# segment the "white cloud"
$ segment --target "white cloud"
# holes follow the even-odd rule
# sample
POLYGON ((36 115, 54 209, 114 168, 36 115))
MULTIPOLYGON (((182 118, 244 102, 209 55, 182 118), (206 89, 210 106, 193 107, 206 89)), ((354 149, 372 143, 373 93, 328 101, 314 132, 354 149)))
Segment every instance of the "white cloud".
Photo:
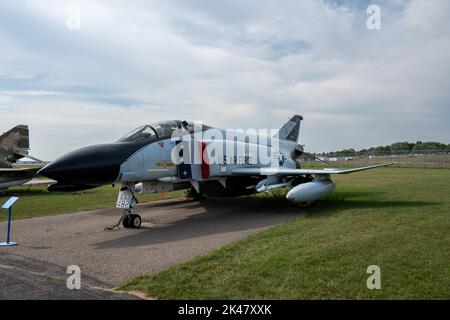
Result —
POLYGON ((49 159, 81 145, 115 140, 127 131, 144 123, 168 119, 200 119, 215 126, 276 128, 292 114, 301 113, 305 119, 302 128, 302 141, 310 150, 319 151, 348 147, 362 147, 393 142, 397 140, 434 139, 449 143, 450 130, 445 121, 449 118, 450 56, 450 3, 446 1, 381 1, 382 28, 379 32, 366 30, 366 4, 350 1, 208 1, 204 0, 188 1, 54 1, 3 1, 0 7, 0 129, 6 130, 18 123, 29 123, 33 155, 49 159), (66 28, 67 7, 80 6, 82 15, 80 31, 66 28))

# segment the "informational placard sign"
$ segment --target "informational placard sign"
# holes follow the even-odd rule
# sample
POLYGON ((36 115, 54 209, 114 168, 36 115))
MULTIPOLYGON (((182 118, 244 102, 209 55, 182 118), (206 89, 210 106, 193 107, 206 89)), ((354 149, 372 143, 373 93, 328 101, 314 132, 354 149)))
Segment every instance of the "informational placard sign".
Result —
POLYGON ((2 209, 6 209, 8 210, 8 214, 7 233, 7 237, 6 242, 1 242, 0 245, 1 247, 5 247, 14 246, 18 244, 15 242, 11 242, 10 239, 11 228, 12 212, 12 207, 19 198, 17 197, 11 197, 7 202, 3 204, 2 209))
POLYGON ((11 197, 8 201, 3 204, 2 208, 4 209, 8 209, 18 200, 20 199, 17 197, 11 197))

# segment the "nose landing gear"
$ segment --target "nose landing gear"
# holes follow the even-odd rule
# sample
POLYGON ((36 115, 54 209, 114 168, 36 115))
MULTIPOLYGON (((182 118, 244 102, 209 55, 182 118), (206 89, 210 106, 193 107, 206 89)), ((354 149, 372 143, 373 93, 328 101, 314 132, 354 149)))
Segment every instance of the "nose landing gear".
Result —
POLYGON ((122 224, 124 228, 141 228, 142 219, 140 215, 134 213, 134 209, 137 203, 138 203, 136 198, 134 195, 134 184, 128 184, 120 189, 116 206, 118 208, 122 208, 124 209, 120 219, 115 225, 106 227, 105 230, 107 231, 117 229, 119 229, 120 224, 122 224))

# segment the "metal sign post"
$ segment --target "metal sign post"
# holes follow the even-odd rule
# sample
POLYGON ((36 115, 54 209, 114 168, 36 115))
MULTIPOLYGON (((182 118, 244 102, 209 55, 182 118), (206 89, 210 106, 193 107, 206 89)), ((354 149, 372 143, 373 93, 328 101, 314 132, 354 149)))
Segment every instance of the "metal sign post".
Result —
POLYGON ((17 197, 11 197, 2 207, 3 209, 7 209, 8 210, 8 214, 7 233, 7 237, 6 242, 4 242, 0 243, 0 246, 14 246, 18 244, 15 242, 10 242, 11 221, 12 217, 12 207, 17 200, 19 200, 19 198, 17 197))

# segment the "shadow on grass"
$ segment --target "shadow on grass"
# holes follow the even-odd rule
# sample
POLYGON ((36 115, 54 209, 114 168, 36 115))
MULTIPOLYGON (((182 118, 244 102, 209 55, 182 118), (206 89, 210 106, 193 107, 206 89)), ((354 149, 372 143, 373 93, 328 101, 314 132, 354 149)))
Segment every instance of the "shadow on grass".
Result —
POLYGON ((8 198, 12 196, 25 197, 47 196, 51 196, 59 194, 60 193, 51 193, 47 191, 45 187, 33 187, 29 189, 25 187, 21 187, 23 188, 18 188, 8 189, 6 193, 0 196, 0 199, 4 198, 8 198))
POLYGON ((377 196, 381 196, 386 194, 389 192, 381 191, 344 191, 338 190, 333 192, 333 194, 329 196, 330 199, 337 200, 344 200, 348 198, 356 198, 369 196, 373 197, 377 196))
MULTIPOLYGON (((114 195, 116 198, 119 191, 119 187, 112 188, 109 186, 104 186, 102 187, 96 188, 88 190, 76 192, 51 192, 47 191, 46 187, 33 187, 30 189, 23 187, 12 189, 7 190, 5 194, 0 194, 0 199, 7 199, 12 196, 25 197, 50 197, 81 196, 103 196, 114 195)), ((146 195, 137 194, 138 201, 140 200, 139 198, 146 195)), ((159 199, 155 197, 155 200, 163 200, 164 198, 159 199)))
POLYGON ((424 201, 394 200, 373 200, 363 199, 359 200, 353 199, 342 192, 343 197, 330 196, 324 199, 316 201, 307 211, 305 217, 310 218, 319 217, 325 215, 332 215, 338 213, 343 210, 358 209, 372 209, 376 211, 378 209, 392 209, 390 210, 409 208, 423 208, 433 206, 439 206, 443 204, 438 202, 424 201))

